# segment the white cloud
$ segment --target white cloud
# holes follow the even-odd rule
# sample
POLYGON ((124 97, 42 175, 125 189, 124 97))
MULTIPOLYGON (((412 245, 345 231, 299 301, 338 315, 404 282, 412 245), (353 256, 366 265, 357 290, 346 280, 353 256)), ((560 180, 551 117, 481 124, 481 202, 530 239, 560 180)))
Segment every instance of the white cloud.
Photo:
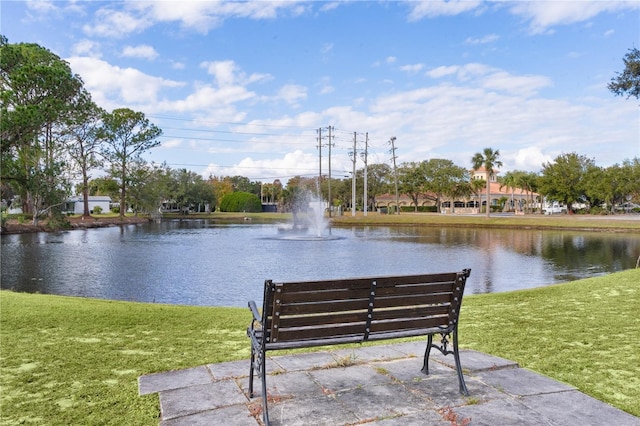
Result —
POLYGON ((95 25, 85 24, 82 29, 88 36, 93 36, 121 38, 133 33, 139 33, 151 26, 154 23, 144 16, 136 16, 128 11, 122 11, 105 8, 97 11, 95 15, 95 25))
POLYGON ((297 105, 299 101, 303 100, 307 98, 307 90, 305 87, 298 85, 290 84, 282 87, 278 92, 278 97, 286 102, 291 105, 297 105))
POLYGON ((308 2, 288 1, 272 1, 268 2, 254 1, 243 2, 229 1, 182 1, 178 3, 165 1, 140 2, 136 0, 109 4, 97 11, 95 23, 84 27, 84 31, 90 35, 109 37, 123 37, 132 33, 137 33, 151 26, 161 23, 179 23, 184 30, 206 34, 211 30, 221 26, 225 20, 242 18, 258 20, 265 19, 273 19, 284 14, 296 16, 305 13, 309 6, 308 2), (123 10, 116 10, 115 5, 121 5, 123 10))
POLYGON ((408 65, 400 66, 400 70, 409 73, 413 74, 418 72, 422 70, 424 66, 423 64, 411 64, 413 65, 408 65))
POLYGON ((511 12, 516 15, 521 16, 530 21, 530 31, 535 34, 547 32, 551 27, 559 25, 566 25, 586 21, 602 13, 613 13, 628 10, 640 10, 640 2, 634 1, 611 1, 523 1, 508 3, 511 12))
POLYGON ((182 70, 186 69, 186 65, 182 62, 176 61, 171 61, 171 67, 176 70, 182 70))
POLYGON ((441 66, 433 69, 427 72, 426 75, 432 78, 439 78, 450 75, 455 74, 456 74, 459 68, 458 66, 441 66))
POLYGON ((71 51, 73 56, 88 56, 94 58, 101 58, 102 56, 100 43, 86 39, 84 39, 73 45, 71 51))
POLYGON ((498 40, 500 36, 496 34, 490 34, 479 38, 476 38, 470 37, 465 40, 465 43, 468 44, 474 45, 491 43, 498 40))
POLYGON ((168 88, 175 88, 183 86, 183 83, 145 74, 138 70, 131 68, 123 68, 112 65, 100 59, 76 56, 67 59, 74 72, 82 76, 86 89, 90 91, 95 102, 104 108, 110 109, 123 106, 138 106, 145 105, 151 110, 155 110, 155 105, 159 100, 159 95, 168 88))
POLYGON ((441 78, 449 76, 455 76, 459 82, 491 90, 495 90, 507 92, 524 96, 530 96, 537 93, 541 89, 552 86, 553 82, 547 76, 533 75, 513 75, 505 71, 482 64, 478 63, 471 63, 461 66, 442 66, 426 72, 428 76, 434 78, 441 78))
POLYGON ((144 59, 153 60, 158 56, 158 52, 151 46, 147 45, 140 45, 136 46, 125 46, 122 52, 122 56, 127 57, 140 58, 144 59))
POLYGON ((256 73, 249 75, 240 70, 233 60, 226 60, 224 61, 214 61, 201 63, 201 67, 207 70, 208 73, 213 76, 218 86, 223 87, 237 84, 244 85, 250 84, 255 82, 264 81, 271 79, 270 74, 264 74, 256 73))
POLYGON ((202 174, 205 178, 210 175, 225 176, 232 176, 237 175, 246 176, 253 180, 259 180, 265 182, 270 182, 276 179, 280 179, 285 185, 289 178, 296 176, 315 176, 317 173, 317 156, 300 150, 295 151, 287 154, 280 158, 258 160, 248 157, 231 166, 222 166, 215 164, 210 164, 202 174))
POLYGON ((440 16, 452 16, 471 11, 482 6, 482 1, 478 0, 430 0, 428 1, 407 1, 406 4, 410 7, 409 20, 412 21, 416 21, 425 18, 432 18, 440 16))

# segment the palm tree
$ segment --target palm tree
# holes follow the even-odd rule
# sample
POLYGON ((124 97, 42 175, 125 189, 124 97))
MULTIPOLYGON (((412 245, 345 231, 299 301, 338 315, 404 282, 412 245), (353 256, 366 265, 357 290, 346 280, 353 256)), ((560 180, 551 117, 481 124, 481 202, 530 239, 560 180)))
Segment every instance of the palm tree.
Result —
POLYGON ((475 170, 478 170, 484 166, 486 173, 486 213, 487 217, 490 217, 490 179, 494 172, 494 168, 502 166, 502 162, 499 159, 499 150, 494 150, 491 148, 485 148, 482 153, 476 153, 472 159, 472 163, 475 170))

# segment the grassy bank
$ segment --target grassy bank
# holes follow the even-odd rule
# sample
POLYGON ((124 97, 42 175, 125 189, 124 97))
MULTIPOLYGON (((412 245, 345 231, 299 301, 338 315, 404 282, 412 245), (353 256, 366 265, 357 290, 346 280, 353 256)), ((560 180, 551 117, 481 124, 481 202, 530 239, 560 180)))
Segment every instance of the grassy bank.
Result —
MULTIPOLYGON (((144 374, 232 360, 249 359, 249 343, 244 332, 250 318, 248 309, 174 306, 14 293, 3 290, 0 294, 0 413, 2 424, 117 424, 158 425, 158 400, 156 395, 137 396, 137 377, 144 374)), ((530 290, 496 294, 466 296, 462 312, 460 336, 463 347, 475 349, 517 361, 523 366, 576 386, 582 391, 640 417, 640 323, 637 316, 640 309, 640 270, 631 270, 606 276, 530 290)))
POLYGON ((386 226, 403 225, 463 227, 502 228, 527 229, 546 229, 596 231, 640 232, 640 215, 597 216, 583 215, 551 215, 547 216, 538 214, 518 216, 513 215, 503 216, 493 215, 488 218, 484 215, 451 215, 416 213, 404 213, 400 215, 394 215, 371 213, 366 216, 361 213, 355 216, 346 215, 332 218, 332 224, 339 226, 364 225, 375 225, 386 226))

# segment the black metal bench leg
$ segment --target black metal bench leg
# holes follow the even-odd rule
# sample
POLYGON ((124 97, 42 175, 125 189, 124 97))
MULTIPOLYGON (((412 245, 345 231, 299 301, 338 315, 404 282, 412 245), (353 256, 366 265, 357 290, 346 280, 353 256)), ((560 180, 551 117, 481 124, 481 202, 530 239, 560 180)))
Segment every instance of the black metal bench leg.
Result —
POLYGON ((421 371, 428 376, 429 372, 429 358, 432 345, 433 336, 430 334, 428 337, 427 342, 427 346, 425 351, 423 367, 421 371))
POLYGON ((266 355, 263 351, 260 355, 262 357, 261 372, 262 387, 263 409, 263 419, 265 426, 270 426, 270 423, 268 413, 268 399, 266 381, 266 355))
POLYGON ((249 398, 253 398, 254 395, 253 390, 253 380, 254 376, 255 360, 255 350, 253 344, 252 345, 251 349, 250 364, 249 387, 249 398))
POLYGON ((463 376, 458 347, 458 341, 457 330, 453 330, 453 343, 454 355, 459 383, 461 393, 466 396, 470 396, 463 376))

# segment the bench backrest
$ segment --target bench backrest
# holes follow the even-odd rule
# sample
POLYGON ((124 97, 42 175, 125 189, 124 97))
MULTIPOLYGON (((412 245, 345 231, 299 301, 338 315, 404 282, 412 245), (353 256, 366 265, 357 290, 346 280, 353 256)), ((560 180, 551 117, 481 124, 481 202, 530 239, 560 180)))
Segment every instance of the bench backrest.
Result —
POLYGON ((391 276, 300 282, 280 282, 266 281, 262 317, 265 345, 267 349, 281 349, 377 340, 388 338, 418 336, 442 331, 451 332, 456 328, 466 280, 470 273, 469 268, 458 272, 422 275, 391 276))

